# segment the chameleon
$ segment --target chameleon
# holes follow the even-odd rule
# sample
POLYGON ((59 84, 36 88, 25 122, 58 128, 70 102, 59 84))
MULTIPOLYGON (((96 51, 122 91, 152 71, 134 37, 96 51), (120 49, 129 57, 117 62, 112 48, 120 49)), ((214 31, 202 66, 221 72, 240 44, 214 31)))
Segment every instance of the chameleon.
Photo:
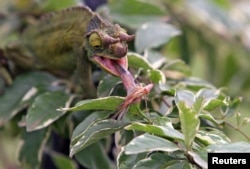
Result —
POLYGON ((76 70, 78 74, 81 84, 86 96, 90 98, 96 97, 95 86, 93 85, 91 69, 91 62, 96 64, 109 73, 115 76, 120 76, 122 72, 116 69, 115 65, 119 65, 127 70, 128 66, 127 54, 128 48, 127 42, 132 40, 136 37, 133 35, 128 35, 125 30, 118 25, 112 23, 98 14, 83 6, 84 7, 73 7, 52 13, 46 14, 37 21, 29 25, 22 33, 19 40, 8 43, 4 49, 5 55, 18 67, 24 69, 34 69, 45 70, 61 76, 67 76, 76 70))

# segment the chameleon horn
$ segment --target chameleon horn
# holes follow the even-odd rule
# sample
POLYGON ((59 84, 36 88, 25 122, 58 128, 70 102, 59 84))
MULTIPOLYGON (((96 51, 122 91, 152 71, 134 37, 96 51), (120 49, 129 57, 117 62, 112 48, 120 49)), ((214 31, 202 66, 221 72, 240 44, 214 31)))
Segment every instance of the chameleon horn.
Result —
POLYGON ((135 36, 136 35, 129 35, 124 32, 120 32, 120 35, 119 36, 122 41, 129 41, 134 40, 135 36))
POLYGON ((113 44, 118 42, 120 40, 115 38, 105 35, 107 36, 105 36, 104 35, 103 40, 105 44, 113 44))

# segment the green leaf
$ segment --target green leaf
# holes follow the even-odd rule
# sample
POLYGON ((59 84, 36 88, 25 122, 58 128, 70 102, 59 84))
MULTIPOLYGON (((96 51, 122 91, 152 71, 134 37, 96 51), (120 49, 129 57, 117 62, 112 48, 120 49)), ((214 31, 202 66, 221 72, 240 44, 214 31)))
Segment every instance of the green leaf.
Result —
POLYGON ((226 103, 223 101, 219 99, 211 99, 213 100, 209 100, 204 104, 204 108, 203 109, 207 111, 212 111, 219 107, 224 106, 226 106, 226 103))
MULTIPOLYGON (((79 152, 75 155, 75 157, 80 164, 87 168, 96 169, 109 169, 114 168, 114 167, 111 162, 106 151, 103 146, 100 142, 97 142, 87 147, 83 150, 79 152)), ((64 168, 66 169, 66 167, 64 168)))
POLYGON ((179 147, 175 144, 167 140, 157 136, 151 135, 146 133, 135 138, 129 143, 124 147, 125 154, 135 154, 144 152, 159 151, 173 152, 174 151, 179 150, 179 147))
POLYGON ((136 53, 129 52, 127 56, 128 58, 128 62, 129 66, 131 66, 137 68, 137 69, 142 68, 146 70, 152 70, 154 69, 151 65, 146 59, 146 58, 141 55, 140 55, 136 53))
POLYGON ((23 167, 21 168, 30 169, 34 169, 39 168, 39 166, 41 162, 42 154, 42 150, 44 147, 49 135, 50 131, 51 130, 44 129, 42 130, 32 132, 28 132, 24 131, 24 132, 22 135, 22 142, 19 153, 18 158, 23 167))
POLYGON ((148 132, 148 133, 164 137, 166 137, 179 140, 183 140, 184 138, 182 134, 178 131, 172 128, 173 127, 165 126, 161 126, 146 124, 141 123, 137 122, 135 122, 124 128, 127 130, 135 130, 148 132))
POLYGON ((133 131, 124 130, 121 130, 117 131, 114 135, 114 139, 116 147, 120 148, 121 147, 126 145, 134 138, 135 132, 133 131))
POLYGON ((122 24, 128 26, 132 28, 136 28, 140 26, 142 24, 148 21, 158 20, 162 19, 165 15, 166 13, 163 8, 152 1, 149 3, 145 1, 129 0, 121 0, 117 1, 113 0, 109 3, 110 14, 112 19, 113 20, 122 24))
POLYGON ((196 97, 195 103, 193 105, 193 109, 196 113, 198 116, 202 110, 204 98, 200 97, 198 97, 197 99, 196 97))
POLYGON ((157 169, 164 168, 167 164, 165 163, 169 163, 173 161, 174 159, 168 155, 163 153, 160 153, 156 152, 158 153, 154 153, 149 156, 148 157, 137 162, 135 166, 134 165, 133 169, 157 169))
POLYGON ((232 100, 231 101, 231 97, 230 99, 229 97, 225 99, 225 102, 227 102, 227 106, 225 106, 222 108, 224 112, 225 116, 229 117, 233 115, 233 114, 237 112, 238 111, 236 111, 239 105, 239 103, 243 102, 242 101, 242 97, 238 97, 232 100))
POLYGON ((18 107, 25 107, 25 105, 27 106, 32 104, 35 98, 43 93, 47 92, 48 91, 47 86, 41 85, 37 85, 33 87, 29 90, 27 92, 23 97, 21 101, 19 103, 18 107))
POLYGON ((180 34, 181 33, 177 28, 172 25, 168 24, 164 22, 155 21, 153 22, 144 23, 136 32, 135 46, 138 53, 142 53, 145 49, 148 49, 158 47, 168 42, 171 38, 180 34))
POLYGON ((202 97, 205 98, 203 99, 207 101, 210 100, 217 99, 220 93, 220 91, 215 89, 203 88, 204 89, 200 89, 197 93, 196 95, 197 99, 198 97, 202 97))
POLYGON ((230 9, 230 4, 231 6, 230 1, 224 0, 212 0, 212 3, 216 4, 218 6, 226 9, 230 9))
POLYGON ((153 120, 153 124, 157 126, 168 126, 173 129, 174 129, 172 123, 171 119, 165 116, 157 116, 159 117, 155 117, 153 120))
POLYGON ((44 85, 44 86, 48 85, 53 81, 56 79, 49 74, 40 72, 32 72, 22 75, 15 79, 14 83, 9 88, 5 89, 5 93, 2 95, 0 95, 0 127, 28 105, 22 103, 21 107, 20 104, 24 98, 25 94, 34 86, 40 85, 44 85))
POLYGON ((89 127, 98 121, 108 118, 113 112, 109 111, 97 111, 93 112, 87 117, 79 124, 77 126, 74 130, 71 138, 71 143, 75 143, 79 138, 83 136, 86 130, 88 130, 89 127))
POLYGON ((183 61, 178 59, 174 59, 176 60, 168 61, 167 63, 164 67, 164 73, 165 73, 167 77, 174 79, 180 79, 186 76, 190 76, 191 74, 191 70, 189 66, 183 61))
POLYGON ((183 102, 184 103, 186 107, 191 108, 195 102, 195 97, 193 93, 187 90, 178 90, 180 91, 176 91, 175 101, 178 105, 179 102, 183 102))
POLYGON ((189 149, 191 148, 193 141, 197 131, 198 131, 200 123, 197 113, 190 108, 186 107, 185 103, 184 102, 180 102, 177 104, 178 110, 179 108, 179 113, 181 125, 181 129, 183 134, 184 134, 186 148, 189 149))
POLYGON ((134 53, 128 53, 127 58, 128 56, 128 62, 131 67, 134 67, 138 69, 143 68, 146 72, 147 70, 151 81, 155 83, 159 83, 164 84, 166 80, 164 75, 160 70, 156 69, 154 69, 148 61, 142 56, 138 54, 134 53))
POLYGON ((66 111, 61 112, 56 110, 60 107, 68 107, 72 100, 72 97, 71 97, 67 94, 61 91, 57 91, 55 92, 47 92, 37 97, 31 106, 30 108, 29 106, 28 112, 26 118, 27 131, 32 131, 40 129, 48 126, 51 124, 60 117, 64 115, 66 111))
POLYGON ((250 144, 245 142, 235 142, 237 143, 225 144, 221 144, 223 145, 216 144, 210 145, 206 148, 208 152, 227 153, 227 152, 230 153, 236 153, 245 152, 249 153, 250 151, 250 144))
POLYGON ((213 85, 206 81, 202 80, 198 78, 190 77, 186 78, 183 78, 179 83, 179 85, 181 85, 187 88, 193 89, 194 90, 198 90, 204 88, 208 88, 215 89, 215 87, 213 85))
MULTIPOLYGON (((119 107, 125 100, 125 98, 124 97, 114 96, 108 96, 110 97, 106 97, 94 99, 84 100, 77 103, 74 107, 68 108, 64 108, 56 109, 59 111, 71 111, 88 110, 107 110, 116 111, 119 107)), ((128 111, 131 113, 138 114, 140 113, 138 109, 136 104, 132 104, 134 105, 130 105, 128 111)))
POLYGON ((113 0, 109 3, 111 12, 115 12, 127 15, 131 15, 135 14, 142 15, 161 15, 166 13, 159 9, 163 9, 160 6, 155 3, 155 4, 151 2, 142 1, 130 0, 121 0, 118 2, 113 0))
POLYGON ((193 169, 192 165, 187 161, 183 160, 175 160, 175 161, 167 165, 167 167, 163 166, 166 168, 164 169, 193 169))
POLYGON ((226 103, 222 100, 218 98, 220 93, 220 90, 204 88, 202 89, 201 89, 197 92, 196 97, 200 97, 204 98, 204 102, 205 102, 203 106, 203 109, 208 111, 212 111, 217 108, 221 106, 226 106, 226 103))
POLYGON ((142 153, 130 155, 126 155, 123 148, 122 149, 118 155, 117 160, 117 168, 122 169, 132 169, 134 166, 138 161, 143 159, 146 158, 147 154, 146 153, 142 153))
POLYGON ((99 83, 99 84, 97 88, 97 96, 100 97, 105 97, 110 96, 110 95, 114 89, 116 85, 120 82, 120 79, 117 77, 112 76, 108 75, 109 76, 105 76, 99 83))
POLYGON ((154 69, 155 70, 151 70, 148 72, 149 78, 153 83, 157 83, 164 84, 166 80, 165 81, 165 76, 164 75, 160 70, 154 69))
POLYGON ((107 119, 109 120, 105 120, 97 121, 94 123, 86 130, 82 133, 80 139, 79 137, 77 141, 71 143, 70 154, 71 157, 75 154, 80 151, 86 147, 103 138, 110 135, 115 132, 121 129, 127 125, 129 124, 126 122, 118 121, 111 119, 107 119))
POLYGON ((231 142, 229 138, 224 134, 221 132, 217 130, 211 131, 207 131, 199 130, 196 135, 196 138, 201 141, 201 142, 207 146, 207 145, 214 144, 227 144, 231 142))
POLYGON ((216 120, 211 114, 203 112, 202 111, 199 115, 199 117, 207 120, 217 125, 220 124, 221 124, 225 121, 223 120, 216 120))
POLYGON ((163 95, 164 95, 172 97, 176 95, 176 89, 172 88, 170 88, 170 86, 166 84, 165 85, 163 84, 164 85, 159 85, 160 90, 161 90, 163 95))
POLYGON ((106 97, 94 99, 84 100, 77 103, 74 107, 69 108, 65 108, 57 109, 60 111, 71 111, 88 110, 116 110, 118 106, 122 104, 125 100, 125 98, 124 97, 114 96, 108 96, 110 97, 106 97))
POLYGON ((206 151, 196 153, 196 152, 189 151, 188 154, 192 157, 194 162, 200 166, 202 168, 208 168, 207 157, 207 152, 204 152, 206 151))
POLYGON ((43 7, 44 9, 45 10, 50 11, 59 10, 69 7, 77 5, 76 1, 74 0, 61 0, 60 2, 58 1, 44 1, 46 2, 43 7))
POLYGON ((54 152, 50 152, 50 154, 52 158, 52 160, 57 169, 78 169, 76 162, 66 156, 65 155, 54 152))
MULTIPOLYGON (((18 106, 17 109, 19 108, 26 107, 32 104, 37 96, 38 96, 48 91, 48 86, 41 85, 37 85, 37 86, 32 87, 23 97, 21 101, 20 101, 18 106)), ((25 127, 27 125, 26 120, 26 115, 22 117, 25 117, 20 121, 19 122, 19 126, 25 127)))
POLYGON ((155 69, 160 68, 163 64, 167 62, 166 56, 162 55, 160 52, 153 50, 146 50, 144 54, 151 66, 155 69))

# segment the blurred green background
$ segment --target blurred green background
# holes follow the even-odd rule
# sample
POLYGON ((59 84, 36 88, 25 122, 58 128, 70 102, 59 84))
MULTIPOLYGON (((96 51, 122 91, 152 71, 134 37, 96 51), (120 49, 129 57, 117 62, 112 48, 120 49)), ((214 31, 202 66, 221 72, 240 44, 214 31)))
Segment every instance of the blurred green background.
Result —
MULTIPOLYGON (((180 35, 174 38, 167 44, 163 44, 158 50, 169 59, 174 59, 179 58, 183 60, 190 66, 191 72, 191 76, 198 77, 210 82, 227 93, 231 96, 241 96, 243 101, 238 110, 245 117, 249 117, 250 103, 250 0, 150 0, 118 0, 120 1, 110 0, 104 5, 100 6, 97 10, 101 13, 110 17, 115 22, 120 24, 131 32, 135 32, 143 23, 151 21, 162 20, 176 26, 181 31, 180 35), (156 8, 147 8, 147 3, 152 5, 156 8)), ((84 3, 82 1, 70 0, 63 0, 59 1, 49 0, 0 0, 0 49, 10 40, 17 38, 16 34, 22 29, 24 25, 32 21, 32 16, 39 16, 44 13, 84 3)), ((13 163, 17 146, 17 140, 13 140, 14 133, 10 133, 5 130, 0 129, 0 164, 0 168, 9 163, 13 163)), ((246 140, 240 133, 230 131, 229 135, 232 141, 246 140)), ((250 129, 249 125, 242 128, 246 133, 250 129)), ((0 79, 0 90, 5 84, 0 79)), ((137 45, 136 52, 142 52, 137 45)), ((6 128, 13 127, 10 123, 6 128)), ((235 121, 229 119, 233 124, 235 121)))

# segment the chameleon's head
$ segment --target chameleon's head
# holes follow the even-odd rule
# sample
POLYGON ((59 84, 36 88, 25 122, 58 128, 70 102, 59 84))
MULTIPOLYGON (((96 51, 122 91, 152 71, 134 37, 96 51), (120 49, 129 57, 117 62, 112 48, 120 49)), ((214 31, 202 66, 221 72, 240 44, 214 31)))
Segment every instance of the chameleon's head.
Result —
POLYGON ((119 76, 120 74, 116 69, 115 64, 118 64, 123 67, 127 69, 128 65, 127 57, 126 57, 128 49, 127 45, 127 41, 130 41, 134 39, 134 35, 128 35, 125 30, 120 27, 119 25, 115 24, 115 25, 105 20, 105 21, 101 19, 97 14, 96 16, 91 19, 87 28, 87 32, 85 36, 85 47, 87 51, 89 59, 93 61, 99 65, 110 73, 114 75, 119 76))

